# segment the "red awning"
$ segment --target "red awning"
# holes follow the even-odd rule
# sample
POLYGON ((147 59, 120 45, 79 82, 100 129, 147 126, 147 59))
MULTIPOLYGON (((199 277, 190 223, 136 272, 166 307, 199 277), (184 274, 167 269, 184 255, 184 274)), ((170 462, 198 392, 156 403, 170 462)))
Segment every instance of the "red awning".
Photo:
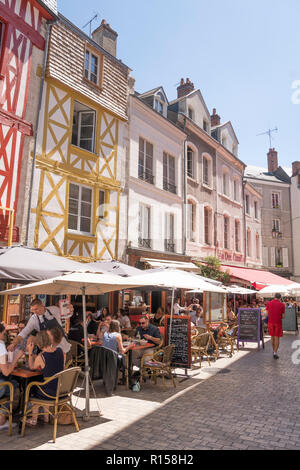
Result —
POLYGON ((256 289, 260 290, 265 287, 269 285, 286 285, 293 284, 293 282, 287 279, 267 271, 238 267, 222 265, 222 269, 224 272, 228 271, 232 277, 234 277, 251 283, 256 289))

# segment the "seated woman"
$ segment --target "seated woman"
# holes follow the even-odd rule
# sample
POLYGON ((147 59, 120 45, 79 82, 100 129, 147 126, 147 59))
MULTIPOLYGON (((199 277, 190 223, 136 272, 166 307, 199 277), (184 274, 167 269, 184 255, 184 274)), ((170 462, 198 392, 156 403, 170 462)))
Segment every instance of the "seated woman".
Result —
POLYGON ((109 331, 106 332, 105 331, 103 335, 102 346, 106 348, 111 349, 116 352, 120 354, 126 354, 126 352, 133 346, 131 345, 130 345, 126 348, 123 347, 123 343, 122 338, 120 331, 120 325, 119 321, 115 320, 112 320, 109 327, 109 331))
MULTIPOLYGON (((63 335, 62 334, 61 329, 57 327, 54 327, 47 331, 51 341, 52 346, 60 347, 60 343, 61 343, 63 335)), ((64 365, 66 361, 66 355, 64 352, 64 365)))
POLYGON ((88 334, 94 335, 96 336, 98 328, 98 323, 94 318, 94 313, 91 311, 87 311, 87 330, 88 334))
POLYGON ((99 324, 96 336, 97 336, 98 340, 102 341, 103 339, 104 333, 109 331, 110 324, 112 321, 112 317, 109 315, 107 315, 104 320, 99 322, 99 324))
POLYGON ((163 325, 164 323, 164 315, 163 311, 161 307, 159 307, 154 315, 155 316, 151 319, 151 323, 156 326, 158 327, 163 325))
MULTIPOLYGON (((29 368, 32 370, 41 369, 44 379, 49 378, 58 373, 64 370, 64 355, 62 349, 51 343, 50 337, 47 331, 40 331, 35 338, 35 345, 31 340, 28 344, 27 348, 29 355, 29 368), (37 346, 42 352, 36 356, 33 355, 33 350, 36 343, 37 346)), ((40 388, 48 395, 55 397, 57 389, 57 381, 53 381, 40 388)), ((32 417, 26 420, 26 423, 32 426, 36 426, 39 409, 39 406, 32 406, 32 417)), ((32 391, 35 398, 43 400, 49 400, 40 390, 37 386, 32 391)), ((48 407, 44 406, 44 422, 49 423, 49 411, 48 407)))
MULTIPOLYGON (((18 383, 12 380, 9 380, 9 376, 16 366, 19 359, 23 354, 23 351, 18 351, 14 356, 13 363, 8 363, 8 353, 5 344, 4 340, 6 332, 5 327, 1 322, 0 325, 0 384, 4 382, 11 382, 16 389, 18 383)), ((8 428, 7 416, 6 412, 1 413, 1 407, 0 409, 0 430, 3 429, 8 428)), ((9 396, 10 392, 8 387, 0 387, 0 399, 9 396)), ((6 405, 3 406, 6 407, 6 405)))

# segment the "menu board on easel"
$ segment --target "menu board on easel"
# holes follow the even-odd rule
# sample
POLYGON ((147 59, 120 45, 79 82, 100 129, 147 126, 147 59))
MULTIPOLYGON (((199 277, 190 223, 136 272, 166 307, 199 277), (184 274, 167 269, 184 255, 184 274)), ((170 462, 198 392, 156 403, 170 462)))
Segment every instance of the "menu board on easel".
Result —
MULTIPOLYGON (((174 344, 175 348, 172 360, 172 365, 186 369, 191 367, 191 320, 189 316, 173 316, 172 322, 171 335, 171 339, 170 344, 174 344)), ((169 336, 171 317, 169 316, 165 316, 165 344, 169 344, 169 336)))
POLYGON ((264 342, 262 324, 261 310, 252 308, 240 308, 238 311, 238 331, 237 344, 239 348, 239 342, 251 342, 258 343, 258 349, 260 349, 260 344, 261 340, 264 349, 264 342))

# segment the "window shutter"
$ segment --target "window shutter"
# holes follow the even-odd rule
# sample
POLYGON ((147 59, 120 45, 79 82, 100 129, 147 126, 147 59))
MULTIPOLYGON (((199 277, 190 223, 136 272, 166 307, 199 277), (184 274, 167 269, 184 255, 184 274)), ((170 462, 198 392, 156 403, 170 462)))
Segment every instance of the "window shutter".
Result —
POLYGON ((271 247, 270 250, 270 265, 271 267, 275 267, 276 263, 275 258, 275 247, 271 247))
POLYGON ((269 267, 269 251, 268 247, 263 247, 263 265, 267 267, 268 265, 269 267))
POLYGON ((288 269, 289 265, 288 248, 283 248, 283 267, 288 269))

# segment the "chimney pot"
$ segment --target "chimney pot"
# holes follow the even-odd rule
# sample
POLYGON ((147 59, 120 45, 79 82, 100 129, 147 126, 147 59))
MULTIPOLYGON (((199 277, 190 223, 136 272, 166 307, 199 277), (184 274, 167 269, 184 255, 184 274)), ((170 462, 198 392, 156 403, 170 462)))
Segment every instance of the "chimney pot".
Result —
POLYGON ((292 163, 292 177, 299 175, 300 175, 300 162, 298 161, 296 161, 292 163))
POLYGON ((115 57, 116 57, 117 47, 117 40, 118 34, 111 28, 109 24, 107 24, 105 19, 103 19, 100 25, 92 34, 92 39, 101 47, 109 53, 115 57))
POLYGON ((180 82, 180 84, 177 89, 177 94, 178 98, 180 98, 187 95, 193 91, 194 89, 194 84, 193 84, 188 77, 186 80, 186 84, 185 82, 183 78, 182 78, 180 82))
POLYGON ((276 148, 270 148, 268 155, 267 153, 268 161, 268 171, 269 173, 273 173, 277 171, 278 167, 278 152, 274 149, 276 148))

